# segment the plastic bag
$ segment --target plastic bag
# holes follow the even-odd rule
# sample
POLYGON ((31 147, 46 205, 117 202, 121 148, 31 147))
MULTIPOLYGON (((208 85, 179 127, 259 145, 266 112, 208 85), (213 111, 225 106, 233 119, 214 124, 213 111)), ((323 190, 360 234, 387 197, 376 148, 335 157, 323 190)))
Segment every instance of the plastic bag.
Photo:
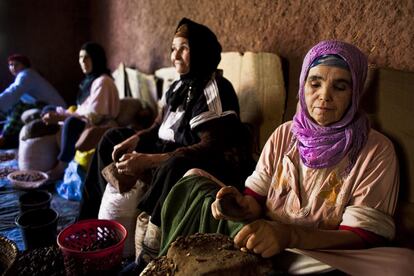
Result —
POLYGON ((85 172, 79 164, 73 160, 68 164, 68 167, 66 168, 63 180, 58 181, 56 187, 57 194, 62 197, 68 200, 81 201, 82 197, 82 193, 85 176, 85 172))

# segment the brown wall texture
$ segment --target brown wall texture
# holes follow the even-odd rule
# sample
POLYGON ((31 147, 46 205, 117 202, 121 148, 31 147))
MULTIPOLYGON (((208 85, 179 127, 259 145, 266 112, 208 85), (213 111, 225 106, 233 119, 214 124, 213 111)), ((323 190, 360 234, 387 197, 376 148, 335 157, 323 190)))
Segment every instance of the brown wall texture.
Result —
POLYGON ((169 49, 175 26, 182 17, 187 17, 210 27, 217 35, 222 44, 224 51, 260 51, 278 53, 287 60, 302 58, 308 49, 318 41, 326 39, 338 39, 354 43, 369 55, 370 61, 381 67, 388 67, 401 70, 414 71, 414 0, 234 0, 88 0, 15 0, 11 1, 0 1, 0 89, 4 88, 12 79, 7 70, 6 57, 12 52, 23 52, 31 57, 35 66, 59 89, 66 99, 74 101, 78 84, 82 76, 77 61, 79 47, 87 40, 96 40, 104 45, 108 54, 110 69, 115 69, 121 61, 144 72, 151 73, 161 66, 169 66, 169 49))
POLYGON ((0 1, 0 92, 9 85, 13 78, 8 71, 7 58, 10 54, 19 53, 27 55, 32 60, 32 66, 54 85, 67 101, 72 102, 75 98, 82 75, 78 62, 78 55, 80 46, 89 36, 89 6, 88 1, 78 0, 38 0, 34 1, 28 0, 14 0, 12 1, 0 1))
POLYGON ((224 51, 262 51, 276 53, 288 59, 302 58, 308 49, 319 41, 327 39, 338 39, 356 44, 368 55, 371 62, 383 67, 388 67, 403 70, 414 71, 414 0, 406 0, 275 0, 211 0, 207 1, 187 0, 125 0, 121 1, 111 0, 93 0, 91 5, 94 37, 106 45, 110 52, 111 67, 115 67, 122 61, 145 72, 151 72, 160 67, 169 65, 169 46, 176 24, 184 16, 209 26, 217 35, 222 44, 224 51))

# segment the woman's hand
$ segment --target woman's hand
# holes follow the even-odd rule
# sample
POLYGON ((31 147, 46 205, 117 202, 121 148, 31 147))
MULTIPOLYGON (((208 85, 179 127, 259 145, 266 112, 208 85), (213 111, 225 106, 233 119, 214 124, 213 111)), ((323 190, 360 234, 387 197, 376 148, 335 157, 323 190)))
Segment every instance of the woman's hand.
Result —
POLYGON ((114 146, 112 154, 112 160, 116 162, 118 162, 122 156, 128 153, 132 153, 136 148, 137 145, 139 141, 139 137, 138 135, 134 135, 120 143, 114 146))
POLYGON ((56 124, 61 121, 64 121, 66 118, 67 117, 63 114, 52 111, 53 112, 48 112, 42 116, 42 119, 45 124, 56 124))
POLYGON ((152 154, 138 153, 134 151, 131 153, 127 153, 121 156, 121 158, 115 164, 118 170, 118 173, 128 175, 136 176, 140 176, 147 170, 158 166, 162 162, 168 159, 168 154, 152 154))
POLYGON ((234 238, 235 245, 241 248, 244 248, 262 256, 262 257, 267 258, 279 253, 285 249, 288 248, 291 243, 292 235, 292 229, 287 225, 272 221, 260 219, 253 222, 243 227, 234 238))
POLYGON ((243 196, 236 188, 231 186, 227 186, 220 189, 216 196, 216 200, 212 203, 211 208, 212 213, 214 218, 219 219, 224 219, 236 221, 240 221, 251 220, 259 218, 262 212, 261 207, 253 197, 249 196, 243 196))

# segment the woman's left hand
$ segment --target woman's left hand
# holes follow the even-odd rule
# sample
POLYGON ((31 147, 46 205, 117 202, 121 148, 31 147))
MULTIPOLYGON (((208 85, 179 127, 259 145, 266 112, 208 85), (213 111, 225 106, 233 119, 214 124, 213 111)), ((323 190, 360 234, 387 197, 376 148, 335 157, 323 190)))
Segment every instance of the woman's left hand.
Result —
POLYGON ((116 161, 116 166, 118 170, 118 173, 128 175, 136 176, 140 175, 147 169, 150 162, 149 161, 148 154, 134 152, 130 153, 127 153, 121 156, 121 157, 117 163, 116 161))
POLYGON ((272 221, 260 219, 244 226, 234 238, 234 242, 239 248, 244 248, 262 256, 262 257, 267 258, 279 253, 289 246, 291 242, 292 233, 292 229, 287 225, 272 221))

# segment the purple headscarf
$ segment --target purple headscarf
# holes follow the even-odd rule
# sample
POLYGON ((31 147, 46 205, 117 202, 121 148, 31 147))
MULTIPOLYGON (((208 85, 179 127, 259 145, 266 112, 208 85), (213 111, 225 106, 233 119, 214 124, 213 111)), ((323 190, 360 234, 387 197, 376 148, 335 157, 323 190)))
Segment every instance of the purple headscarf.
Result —
POLYGON ((307 54, 304 59, 300 76, 299 91, 300 108, 294 117, 292 130, 295 137, 298 141, 298 148, 301 159, 306 166, 312 168, 325 168, 333 166, 337 164, 349 153, 349 165, 346 171, 349 172, 356 160, 358 154, 366 142, 369 130, 369 125, 368 120, 365 114, 359 111, 359 105, 367 73, 367 58, 358 48, 348 43, 337 41, 322 41, 313 47, 307 54), (309 69, 313 61, 319 57, 328 54, 338 55, 346 61, 349 67, 352 78, 352 97, 350 105, 342 119, 328 126, 320 126, 312 120, 307 110, 304 94, 304 88, 309 69))

